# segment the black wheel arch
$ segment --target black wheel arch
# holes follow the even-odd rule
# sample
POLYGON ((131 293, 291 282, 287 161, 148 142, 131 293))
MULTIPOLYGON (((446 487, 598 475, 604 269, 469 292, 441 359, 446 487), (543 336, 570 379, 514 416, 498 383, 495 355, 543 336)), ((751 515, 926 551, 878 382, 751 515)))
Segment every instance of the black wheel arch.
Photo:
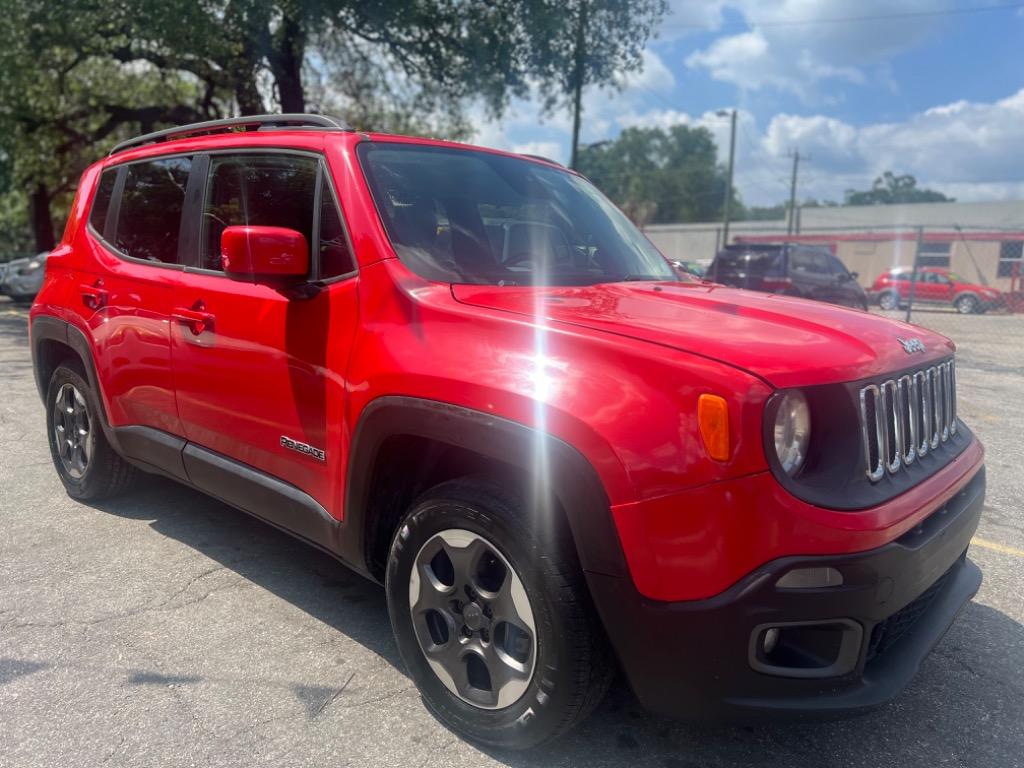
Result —
POLYGON ((30 331, 33 371, 40 398, 45 401, 50 378, 58 366, 70 360, 84 372, 86 380, 95 393, 104 435, 114 448, 118 449, 117 435, 110 426, 89 343, 84 333, 69 322, 47 315, 38 315, 31 322, 30 331))
MULTIPOLYGON (((546 510, 553 514, 564 514, 583 570, 614 576, 628 576, 628 570, 607 496, 595 470, 583 455, 564 441, 519 423, 479 411, 442 402, 406 396, 382 396, 365 407, 355 429, 348 466, 345 499, 345 517, 339 537, 342 559, 365 566, 361 570, 381 581, 390 537, 405 510, 401 500, 388 495, 393 488, 385 472, 389 447, 397 440, 430 447, 436 456, 422 456, 425 466, 437 458, 437 452, 454 451, 461 458, 473 457, 483 462, 485 468, 505 467, 515 474, 512 482, 537 479, 537 456, 546 456, 548 489, 558 509, 546 510)), ((399 469, 406 485, 416 486, 410 476, 418 467, 402 465, 399 469)), ((464 474, 482 470, 471 461, 464 474)))

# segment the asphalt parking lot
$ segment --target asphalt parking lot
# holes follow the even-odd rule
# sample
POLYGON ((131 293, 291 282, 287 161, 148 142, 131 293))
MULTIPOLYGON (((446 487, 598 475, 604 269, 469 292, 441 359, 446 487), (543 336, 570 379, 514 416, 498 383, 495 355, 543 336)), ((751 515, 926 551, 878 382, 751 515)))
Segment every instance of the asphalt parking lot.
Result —
POLYGON ((985 572, 982 590, 929 658, 911 687, 891 705, 858 719, 822 724, 715 728, 699 727, 650 717, 620 685, 585 726, 552 745, 527 753, 485 753, 451 735, 426 712, 399 662, 390 635, 382 591, 327 557, 218 502, 165 480, 153 479, 127 497, 95 505, 81 505, 66 497, 51 465, 27 347, 26 308, 0 303, 0 766, 430 766, 739 766, 1023 766, 1024 757, 1024 315, 959 316, 944 312, 918 312, 914 319, 957 340, 960 413, 987 446, 989 492, 986 510, 970 555, 985 572))

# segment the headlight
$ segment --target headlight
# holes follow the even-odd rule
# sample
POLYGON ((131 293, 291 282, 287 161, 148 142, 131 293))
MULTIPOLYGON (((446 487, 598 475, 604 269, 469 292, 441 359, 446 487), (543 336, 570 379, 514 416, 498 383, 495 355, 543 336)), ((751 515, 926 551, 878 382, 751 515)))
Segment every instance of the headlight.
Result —
POLYGON ((42 266, 42 262, 37 260, 32 260, 23 267, 18 270, 18 275, 26 275, 31 273, 38 269, 42 266))
POLYGON ((783 395, 776 413, 774 427, 774 439, 775 449, 780 465, 788 475, 793 476, 803 465, 806 458, 811 426, 810 411, 806 399, 803 394, 793 391, 783 395))

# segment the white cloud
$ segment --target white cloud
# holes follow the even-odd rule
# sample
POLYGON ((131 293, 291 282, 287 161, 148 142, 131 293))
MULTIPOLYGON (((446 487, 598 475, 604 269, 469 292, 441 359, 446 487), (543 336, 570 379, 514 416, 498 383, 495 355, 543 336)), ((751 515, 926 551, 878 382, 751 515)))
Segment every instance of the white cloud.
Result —
MULTIPOLYGON (((802 158, 798 197, 841 200, 846 188, 867 189, 884 170, 915 174, 920 184, 965 201, 1024 199, 1024 155, 1018 150, 1024 143, 1024 89, 996 102, 960 101, 927 109, 901 122, 878 123, 856 126, 827 115, 777 114, 762 126, 744 109, 738 113, 736 184, 745 202, 754 205, 770 205, 787 198, 792 151, 799 148, 802 158)), ((616 120, 620 127, 640 126, 666 128, 678 124, 706 127, 715 136, 721 163, 727 160, 730 123, 713 112, 696 115, 670 109, 624 111, 616 120)))
POLYGON ((914 46, 929 35, 941 21, 934 16, 899 18, 899 14, 941 10, 950 0, 918 0, 732 0, 727 4, 744 17, 749 30, 717 38, 707 47, 688 56, 685 62, 689 68, 707 70, 714 79, 734 84, 742 90, 753 91, 767 88, 794 93, 803 99, 820 101, 829 94, 824 93, 823 84, 830 82, 865 83, 877 67, 877 79, 890 88, 892 84, 886 69, 886 60, 895 54, 914 46), (870 20, 874 16, 889 16, 881 20, 870 20))
POLYGON ((671 109, 655 109, 643 112, 629 111, 619 116, 616 121, 621 128, 634 127, 667 129, 674 125, 685 124, 690 124, 693 120, 687 113, 671 109))
POLYGON ((676 84, 674 75, 655 52, 648 48, 642 52, 641 70, 634 72, 624 73, 615 79, 623 89, 637 88, 652 91, 670 91, 676 84))
POLYGON ((1008 97, 994 102, 959 101, 925 110, 897 123, 877 123, 859 127, 825 116, 776 115, 769 123, 760 142, 761 158, 751 158, 765 167, 784 172, 787 152, 795 147, 811 159, 805 166, 806 175, 801 194, 838 199, 846 187, 869 188, 872 179, 886 170, 914 174, 920 183, 965 200, 1024 198, 1024 158, 1018 150, 1024 142, 1024 89, 1008 97))

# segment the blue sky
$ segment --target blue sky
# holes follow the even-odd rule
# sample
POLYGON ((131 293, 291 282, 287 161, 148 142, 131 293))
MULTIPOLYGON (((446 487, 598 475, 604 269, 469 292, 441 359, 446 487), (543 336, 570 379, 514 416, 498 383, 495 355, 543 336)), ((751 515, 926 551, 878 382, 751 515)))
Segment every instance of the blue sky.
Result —
MULTIPOLYGON (((1024 199, 1024 2, 973 0, 673 0, 659 36, 645 49, 643 71, 622 75, 620 91, 590 89, 585 95, 583 142, 613 138, 626 126, 704 125, 716 135, 723 161, 728 144, 728 123, 714 112, 734 107, 739 110, 736 185, 747 204, 773 204, 786 198, 792 149, 810 157, 803 167, 799 196, 840 199, 845 188, 866 188, 883 170, 914 173, 920 182, 963 200, 1024 199)), ((532 101, 518 101, 501 121, 480 120, 476 143, 542 154, 564 161, 568 159, 570 116, 562 113, 544 119, 532 101)))

